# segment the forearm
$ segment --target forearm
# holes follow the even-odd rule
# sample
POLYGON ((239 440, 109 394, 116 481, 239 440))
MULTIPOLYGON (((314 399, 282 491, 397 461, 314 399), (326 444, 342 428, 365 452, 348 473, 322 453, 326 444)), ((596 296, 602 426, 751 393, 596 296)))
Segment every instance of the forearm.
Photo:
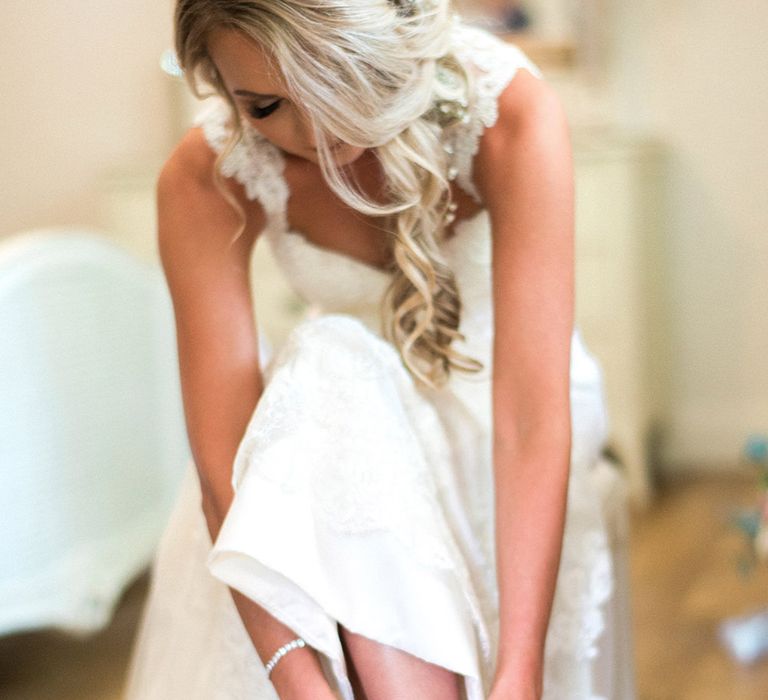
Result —
MULTIPOLYGON (((199 373, 187 372, 190 380, 185 387, 187 391, 185 404, 190 443, 200 485, 201 505, 211 543, 215 543, 235 494, 231 483, 233 464, 240 443, 263 392, 261 376, 255 363, 245 361, 239 372, 225 382, 219 379, 216 392, 211 380, 204 386, 199 373), (199 400, 203 396, 207 397, 205 401, 199 400)), ((278 623, 270 624, 260 607, 230 587, 234 600, 247 631, 261 659, 267 661, 277 648, 294 637, 288 629, 278 623)))
MULTIPOLYGON (((334 700, 335 698, 322 670, 316 651, 308 646, 293 650, 275 666, 270 678, 281 700, 334 700)), ((204 461, 201 457, 195 461, 201 486, 201 505, 211 541, 215 543, 226 515, 234 497, 231 481, 232 466, 239 442, 227 445, 220 442, 216 445, 218 462, 204 461)), ((298 637, 296 632, 273 616, 262 607, 235 589, 228 587, 245 629, 262 663, 266 663, 280 646, 298 637)), ((238 432, 243 435, 260 393, 250 397, 242 395, 237 398, 244 403, 239 406, 230 420, 237 420, 242 427, 238 432), (245 407, 246 400, 250 409, 245 407)), ((204 449, 198 449, 198 454, 202 456, 204 449)), ((199 440, 196 445, 203 446, 199 440)))
MULTIPOLYGON (((293 650, 275 666, 270 678, 281 700, 336 700, 321 668, 317 654, 311 647, 305 647, 293 650)), ((235 589, 229 587, 230 592, 248 635, 262 663, 266 663, 277 649, 297 636, 294 630, 279 621, 262 607, 235 589)), ((225 514, 231 502, 232 492, 231 487, 229 501, 222 495, 224 488, 217 499, 203 495, 202 505, 212 542, 216 540, 225 514)))
POLYGON ((497 676, 507 675, 532 677, 537 685, 541 682, 544 645, 553 600, 562 543, 570 456, 570 433, 558 439, 545 434, 522 445, 499 439, 494 439, 495 512, 497 575, 499 590, 500 622, 497 676))

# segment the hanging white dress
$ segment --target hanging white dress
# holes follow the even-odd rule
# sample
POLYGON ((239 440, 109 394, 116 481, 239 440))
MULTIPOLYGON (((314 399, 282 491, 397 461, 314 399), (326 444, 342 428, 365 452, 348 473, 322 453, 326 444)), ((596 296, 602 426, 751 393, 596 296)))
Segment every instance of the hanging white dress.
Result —
MULTIPOLYGON (((456 275, 463 306, 461 329, 467 339, 456 347, 486 364, 482 374, 455 373, 441 390, 417 388, 393 345, 380 335, 379 302, 390 278, 385 271, 317 245, 287 226, 282 154, 247 124, 244 137, 224 163, 224 173, 243 183, 247 196, 260 202, 268 216, 264 236, 291 285, 313 306, 263 367, 265 387, 242 438, 233 467, 234 498, 215 543, 211 543, 202 512, 198 479, 192 463, 152 569, 151 587, 132 658, 125 700, 276 700, 277 695, 239 617, 227 585, 262 605, 320 652, 321 665, 340 699, 353 700, 337 624, 461 674, 466 700, 484 700, 493 679, 498 631, 498 595, 495 569, 491 402, 492 316, 490 222, 486 208, 456 225, 454 236, 441 243, 456 275)), ((607 435, 601 371, 574 329, 571 350, 572 449, 564 543, 546 647, 544 694, 545 700, 597 700, 594 679, 603 672, 596 644, 604 625, 603 608, 612 593, 612 571, 598 493, 590 475, 607 435)), ((470 168, 483 130, 496 122, 498 96, 520 67, 541 78, 540 70, 516 47, 487 33, 458 23, 453 31, 460 55, 479 70, 477 103, 455 144, 459 185, 478 199, 470 168)), ((197 119, 212 149, 220 151, 227 140, 227 106, 215 97, 197 119)))

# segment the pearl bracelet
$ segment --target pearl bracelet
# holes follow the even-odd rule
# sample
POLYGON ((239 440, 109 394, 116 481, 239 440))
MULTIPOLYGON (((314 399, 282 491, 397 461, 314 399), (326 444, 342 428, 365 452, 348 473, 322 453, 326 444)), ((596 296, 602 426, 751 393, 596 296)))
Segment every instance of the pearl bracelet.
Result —
POLYGON ((306 647, 306 642, 301 638, 297 638, 285 644, 279 648, 265 666, 268 679, 272 670, 279 660, 290 651, 297 648, 306 647))

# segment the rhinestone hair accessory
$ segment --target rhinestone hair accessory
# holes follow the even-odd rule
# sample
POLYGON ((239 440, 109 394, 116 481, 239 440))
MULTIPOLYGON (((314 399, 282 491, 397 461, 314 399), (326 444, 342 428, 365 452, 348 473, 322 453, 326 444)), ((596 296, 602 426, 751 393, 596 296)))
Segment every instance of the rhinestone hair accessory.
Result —
POLYGON ((468 102, 464 91, 465 87, 454 70, 448 66, 438 62, 436 77, 439 88, 439 94, 435 100, 430 115, 432 119, 444 127, 461 122, 466 123, 468 119, 468 102))
POLYGON ((390 4, 396 8, 398 15, 405 17, 411 17, 417 14, 418 10, 431 10, 436 8, 439 0, 388 0, 390 4))

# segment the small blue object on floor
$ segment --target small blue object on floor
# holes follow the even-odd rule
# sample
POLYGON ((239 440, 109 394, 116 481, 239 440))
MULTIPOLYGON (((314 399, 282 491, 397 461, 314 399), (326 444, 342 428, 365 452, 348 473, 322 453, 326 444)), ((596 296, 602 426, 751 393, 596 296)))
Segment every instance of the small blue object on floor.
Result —
POLYGON ((722 623, 719 628, 719 635, 720 639, 733 658, 741 664, 751 664, 768 654, 768 608, 762 611, 738 617, 729 618, 722 623))

